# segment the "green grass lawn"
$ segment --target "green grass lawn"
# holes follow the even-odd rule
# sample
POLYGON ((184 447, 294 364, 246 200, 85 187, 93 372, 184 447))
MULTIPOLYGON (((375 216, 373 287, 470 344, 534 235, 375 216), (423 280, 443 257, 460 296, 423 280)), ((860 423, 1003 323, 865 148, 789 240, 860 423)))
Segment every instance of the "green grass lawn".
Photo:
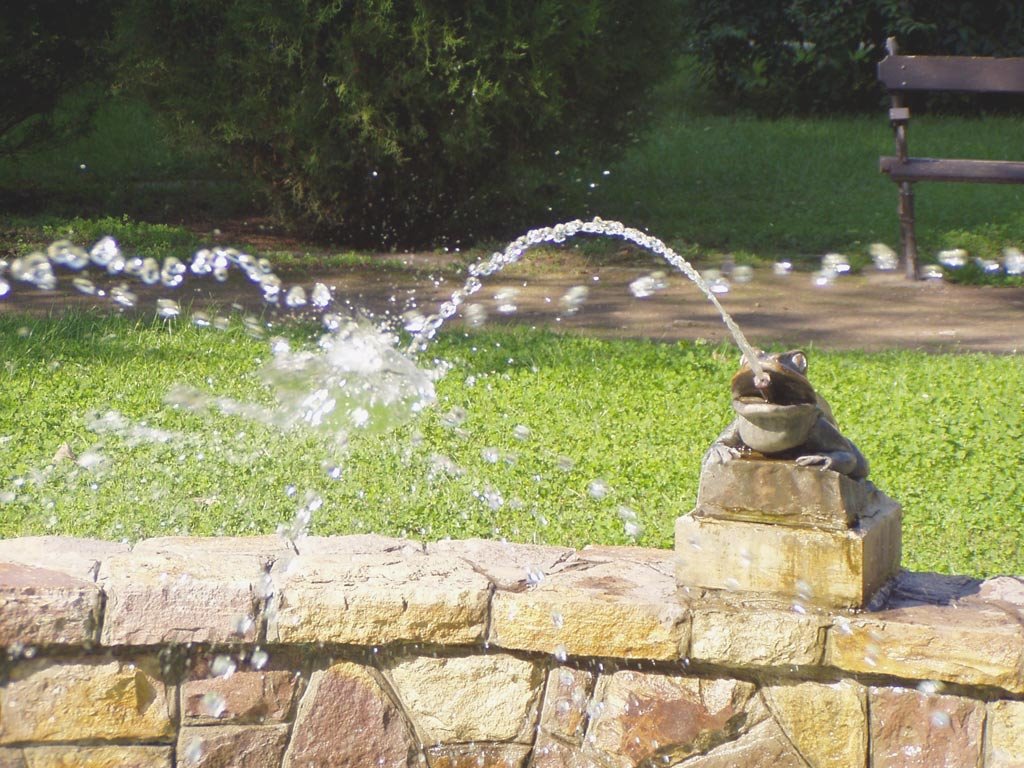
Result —
MULTIPOLYGON (((438 383, 438 402, 411 422, 392 430, 354 434, 347 451, 340 455, 324 435, 308 430, 285 432, 233 416, 191 413, 164 404, 175 383, 246 401, 267 402, 269 394, 255 373, 269 354, 267 341, 248 337, 239 323, 224 331, 195 328, 186 322, 140 321, 104 315, 74 315, 56 319, 0 318, 4 380, 0 398, 0 537, 53 533, 118 539, 171 534, 262 534, 289 523, 299 508, 321 499, 311 530, 320 534, 368 532, 424 538, 484 536, 572 545, 603 543, 671 547, 674 518, 693 507, 702 453, 729 419, 728 383, 737 355, 731 347, 604 341, 525 330, 446 333, 423 360, 445 359, 452 367, 438 383), (64 442, 78 459, 51 462, 64 442)), ((904 565, 916 569, 973 574, 1024 573, 1024 493, 1017 450, 1024 435, 1019 393, 1024 387, 1024 368, 1014 356, 819 353, 811 352, 811 379, 832 403, 844 430, 870 458, 875 484, 904 505, 904 565)), ((280 329, 299 344, 310 334, 306 327, 280 329)))

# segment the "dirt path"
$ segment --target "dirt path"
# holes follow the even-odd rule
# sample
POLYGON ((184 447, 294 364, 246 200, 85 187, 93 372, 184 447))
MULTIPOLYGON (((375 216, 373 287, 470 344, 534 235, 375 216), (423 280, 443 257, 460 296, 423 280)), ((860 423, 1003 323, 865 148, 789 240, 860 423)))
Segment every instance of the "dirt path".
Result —
MULTIPOLYGON (((935 351, 979 351, 1014 354, 1024 350, 1024 288, 965 287, 933 282, 910 282, 895 274, 870 271, 864 275, 843 277, 828 287, 816 287, 806 272, 780 276, 760 268, 749 283, 735 286, 719 298, 754 344, 780 343, 793 347, 875 350, 905 348, 935 351)), ((641 300, 633 296, 628 285, 657 266, 605 266, 570 262, 555 266, 525 267, 518 274, 494 276, 477 297, 492 321, 558 327, 609 337, 724 340, 728 334, 713 308, 684 277, 670 272, 667 288, 641 300), (576 313, 567 313, 563 298, 571 288, 585 286, 588 295, 576 313), (503 304, 516 304, 517 312, 504 314, 497 309, 503 304)), ((398 315, 412 308, 431 313, 462 281, 443 267, 445 258, 434 254, 414 254, 404 257, 409 268, 396 270, 367 267, 329 270, 301 277, 286 275, 286 283, 321 281, 335 288, 335 296, 353 308, 362 306, 376 315, 398 315)), ((183 303, 241 305, 249 312, 263 309, 257 290, 240 278, 225 284, 199 280, 175 296, 183 303)), ((47 294, 18 286, 0 305, 0 313, 22 312, 43 313, 97 301, 69 289, 47 294)), ((157 291, 140 287, 140 307, 153 306, 157 291)))

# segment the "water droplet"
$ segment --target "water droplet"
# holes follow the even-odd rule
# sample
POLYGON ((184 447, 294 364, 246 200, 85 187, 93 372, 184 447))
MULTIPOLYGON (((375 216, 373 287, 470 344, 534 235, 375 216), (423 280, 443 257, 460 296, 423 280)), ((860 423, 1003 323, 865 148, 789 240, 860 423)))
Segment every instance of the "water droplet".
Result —
POLYGON ((199 737, 195 736, 189 740, 183 752, 184 760, 188 763, 198 764, 201 760, 204 754, 204 741, 199 737))
POLYGON ((252 654, 250 658, 250 664, 253 669, 260 670, 266 666, 269 660, 269 653, 262 649, 257 648, 252 654))
POLYGON ((788 275, 792 272, 793 266, 791 262, 784 260, 773 263, 773 274, 782 276, 788 275))
POLYGON ((890 247, 883 243, 872 243, 869 247, 869 253, 873 261, 876 268, 881 271, 892 271, 896 269, 898 265, 898 257, 895 251, 890 247))
POLYGON ((921 275, 923 279, 939 281, 944 279, 944 272, 941 266, 933 264, 926 264, 921 269, 921 275))
POLYGON ((314 285, 311 296, 312 304, 318 308, 322 309, 328 306, 333 298, 330 290, 324 283, 318 282, 314 285))
POLYGON ((93 281, 84 277, 78 276, 72 279, 72 284, 74 288, 84 294, 91 295, 96 295, 97 289, 93 281))
POLYGON ((238 614, 232 620, 232 633, 239 636, 245 636, 254 628, 254 621, 251 616, 238 614))
POLYGON ((463 316, 466 324, 472 327, 479 327, 486 323, 487 317, 487 313, 485 307, 477 302, 466 306, 463 312, 463 316))
POLYGON ((228 678, 232 676, 236 670, 237 666, 233 658, 227 655, 217 655, 211 665, 210 671, 212 676, 220 678, 228 678))
POLYGON ((563 644, 559 644, 554 647, 553 653, 554 657, 560 662, 566 662, 568 655, 568 651, 567 647, 563 644))
POLYGON ((552 612, 551 616, 552 624, 556 629, 560 629, 564 627, 564 617, 561 613, 556 611, 557 612, 552 612))
POLYGON ((932 725, 937 728, 946 728, 951 726, 951 718, 949 714, 939 710, 934 710, 929 717, 932 725))
POLYGON ((162 318, 170 318, 179 317, 181 310, 176 300, 163 298, 157 300, 157 314, 162 318))
POLYGON ((564 308, 567 314, 576 314, 585 302, 589 293, 589 289, 586 286, 578 285, 572 287, 561 297, 560 301, 564 308))
POLYGON ((937 260, 944 266, 950 269, 958 269, 966 265, 968 257, 968 251, 958 248, 939 251, 937 255, 937 260))
POLYGON ((486 447, 481 450, 481 455, 484 460, 489 463, 497 463, 500 459, 500 452, 495 447, 486 447))
POLYGON ((1003 257, 1003 264, 1006 274, 1013 276, 1024 274, 1024 252, 1015 247, 1008 247, 1003 249, 1002 253, 1003 257))
POLYGON ((224 714, 226 707, 226 699, 221 695, 212 691, 203 695, 200 701, 200 712, 208 717, 219 718, 224 714))
POLYGON ((499 291, 494 294, 494 299, 497 304, 497 311, 502 314, 512 314, 517 312, 518 308, 515 302, 518 292, 515 288, 508 288, 499 291))
POLYGON ((105 267, 116 258, 120 257, 120 250, 117 243, 112 237, 106 236, 97 241, 91 249, 89 254, 93 263, 101 267, 105 267))
POLYGON ((597 500, 601 500, 607 497, 611 490, 607 482, 602 479, 594 479, 588 485, 588 492, 591 497, 597 500))
POLYGON ((293 308, 297 308, 307 304, 307 298, 305 289, 301 286, 297 285, 288 290, 285 299, 286 306, 293 308))
POLYGON ((532 432, 527 426, 520 424, 513 427, 513 436, 516 440, 523 441, 528 440, 532 432))

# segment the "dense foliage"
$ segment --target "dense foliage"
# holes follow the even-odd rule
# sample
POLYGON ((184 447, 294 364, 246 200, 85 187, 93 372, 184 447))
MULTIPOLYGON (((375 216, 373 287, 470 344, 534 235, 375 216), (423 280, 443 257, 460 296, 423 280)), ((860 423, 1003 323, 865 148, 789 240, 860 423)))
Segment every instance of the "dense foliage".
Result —
POLYGON ((105 82, 105 64, 102 53, 103 32, 110 25, 110 3, 105 0, 21 0, 6 4, 0 16, 0 106, 0 156, 38 146, 43 140, 65 136, 88 125, 88 118, 105 82), (75 97, 59 120, 54 120, 54 108, 60 99, 73 93, 75 97))
POLYGON ((553 161, 564 163, 584 152, 600 153, 620 144, 637 121, 631 115, 648 85, 672 65, 680 25, 679 0, 507 0, 503 1, 437 0, 342 2, 312 0, 128 0, 116 32, 125 81, 140 85, 160 107, 212 134, 265 181, 282 210, 361 244, 420 244, 451 236, 478 235, 521 225, 558 183, 553 161))
POLYGON ((765 114, 783 114, 872 109, 879 105, 882 94, 876 83, 875 65, 884 55, 886 38, 895 35, 903 52, 922 54, 970 55, 1022 55, 1024 51, 1024 6, 1014 0, 814 0, 687 0, 687 14, 706 78, 733 104, 742 104, 765 114))

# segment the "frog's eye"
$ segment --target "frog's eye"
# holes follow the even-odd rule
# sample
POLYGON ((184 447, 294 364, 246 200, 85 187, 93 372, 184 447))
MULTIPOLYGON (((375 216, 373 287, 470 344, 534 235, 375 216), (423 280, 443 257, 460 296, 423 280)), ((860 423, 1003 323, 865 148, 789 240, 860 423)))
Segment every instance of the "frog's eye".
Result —
POLYGON ((796 351, 789 354, 789 360, 793 368, 802 374, 806 372, 808 367, 808 363, 804 354, 800 351, 796 351))

